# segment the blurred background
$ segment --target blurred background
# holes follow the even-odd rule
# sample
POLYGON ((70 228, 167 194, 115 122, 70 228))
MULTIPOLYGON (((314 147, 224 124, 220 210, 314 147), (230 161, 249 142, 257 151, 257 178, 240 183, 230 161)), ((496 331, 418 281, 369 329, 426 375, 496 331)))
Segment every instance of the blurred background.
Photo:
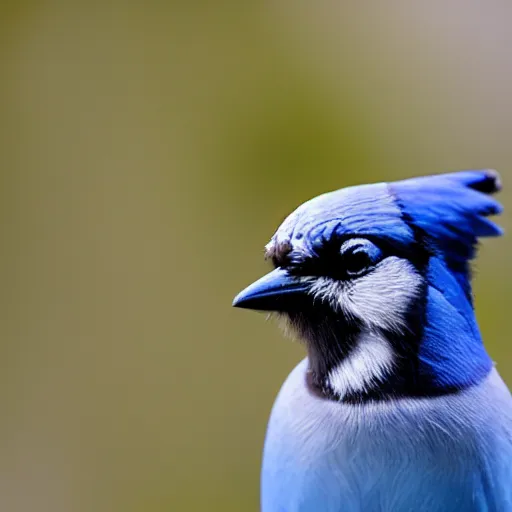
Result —
MULTIPOLYGON (((275 395, 288 372, 304 355, 301 347, 288 340, 262 315, 230 308, 233 295, 267 270, 262 249, 282 219, 296 206, 316 194, 353 184, 470 168, 493 167, 501 171, 505 188, 500 198, 507 208, 501 224, 509 228, 512 211, 512 58, 512 4, 506 0, 430 2, 218 2, 6 1, 0 6, 0 510, 12 512, 62 512, 257 511, 260 457, 267 419, 275 395)), ((486 343, 504 377, 512 384, 512 350, 509 334, 512 232, 502 240, 485 240, 478 260, 475 287, 478 315, 486 343)))

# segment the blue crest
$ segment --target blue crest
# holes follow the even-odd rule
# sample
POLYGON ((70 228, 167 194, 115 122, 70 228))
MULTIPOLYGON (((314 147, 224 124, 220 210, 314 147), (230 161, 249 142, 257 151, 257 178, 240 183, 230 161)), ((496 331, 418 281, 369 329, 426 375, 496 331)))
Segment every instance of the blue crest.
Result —
POLYGON ((485 217, 501 213, 502 206, 488 195, 500 190, 499 176, 495 171, 482 170, 458 172, 429 176, 388 183, 380 183, 350 187, 324 194, 304 203, 285 220, 272 239, 276 244, 301 241, 311 252, 333 237, 354 236, 374 236, 392 239, 405 246, 415 241, 414 229, 419 228, 444 254, 447 262, 457 271, 462 271, 467 261, 474 257, 477 237, 502 235, 501 228, 485 217))
POLYGON ((501 213, 503 207, 489 195, 502 189, 498 173, 492 170, 474 170, 457 172, 410 179, 392 183, 389 186, 408 222, 422 230, 441 253, 448 268, 457 280, 471 303, 471 294, 468 261, 474 257, 478 237, 502 236, 502 229, 486 217, 501 213))
POLYGON ((501 228, 485 217, 501 213, 502 209, 501 205, 488 195, 499 191, 501 187, 498 174, 494 171, 486 170, 465 171, 410 179, 389 184, 390 189, 410 222, 429 235, 443 251, 447 260, 451 263, 463 263, 474 256, 474 249, 478 237, 497 236, 502 234, 501 228))

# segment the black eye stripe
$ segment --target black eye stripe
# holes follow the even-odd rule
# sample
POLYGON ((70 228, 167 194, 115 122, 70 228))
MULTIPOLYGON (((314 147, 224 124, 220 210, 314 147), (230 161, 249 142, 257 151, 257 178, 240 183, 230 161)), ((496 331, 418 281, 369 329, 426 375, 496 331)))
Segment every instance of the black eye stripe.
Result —
POLYGON ((285 257, 277 261, 273 260, 274 266, 286 269, 293 275, 302 276, 330 277, 334 279, 351 281, 359 276, 349 275, 344 270, 347 264, 344 257, 348 255, 347 251, 354 252, 371 252, 373 264, 369 268, 373 267, 381 260, 392 255, 410 261, 421 270, 428 259, 428 253, 421 242, 407 246, 381 236, 364 235, 356 236, 352 235, 321 240, 316 239, 314 244, 292 248, 285 257))
POLYGON ((286 263, 282 266, 294 275, 307 276, 322 276, 340 280, 349 280, 361 275, 371 268, 384 257, 384 253, 378 246, 368 239, 359 237, 360 238, 351 238, 318 246, 314 256, 307 256, 303 253, 298 253, 292 250, 288 255, 286 263))

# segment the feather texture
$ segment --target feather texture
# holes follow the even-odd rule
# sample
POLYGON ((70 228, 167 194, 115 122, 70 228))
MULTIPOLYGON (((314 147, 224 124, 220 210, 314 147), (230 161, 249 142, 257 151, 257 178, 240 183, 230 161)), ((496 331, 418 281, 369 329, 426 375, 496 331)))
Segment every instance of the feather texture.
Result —
POLYGON ((278 305, 308 347, 308 357, 290 374, 275 403, 267 431, 262 470, 262 512, 512 512, 512 398, 483 346, 473 307, 468 263, 475 256, 478 238, 502 235, 502 229, 488 218, 503 211, 501 205, 491 196, 501 188, 498 174, 488 169, 428 176, 401 181, 351 187, 321 195, 301 205, 281 225, 266 248, 277 269, 241 293, 243 300, 254 300, 254 294, 276 308, 276 296, 285 297, 278 305))
POLYGON ((262 472, 262 512, 507 512, 512 510, 512 471, 510 465, 512 458, 512 422, 511 395, 494 369, 482 384, 455 395, 433 398, 367 404, 355 406, 328 401, 314 393, 308 386, 308 362, 303 360, 285 382, 274 407, 267 432, 262 472))

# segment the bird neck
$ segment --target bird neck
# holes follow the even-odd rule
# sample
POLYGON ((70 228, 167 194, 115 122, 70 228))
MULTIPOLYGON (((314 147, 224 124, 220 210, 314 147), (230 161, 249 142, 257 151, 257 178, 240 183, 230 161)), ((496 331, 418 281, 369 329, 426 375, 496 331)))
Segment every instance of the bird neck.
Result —
POLYGON ((440 259, 432 258, 426 269, 424 298, 411 309, 407 322, 408 329, 399 334, 359 324, 347 323, 334 316, 326 314, 318 316, 312 321, 312 316, 306 315, 303 325, 309 326, 302 330, 302 337, 308 340, 308 350, 311 381, 315 388, 329 399, 350 403, 357 403, 405 397, 430 397, 454 393, 481 382, 492 368, 492 362, 483 345, 472 306, 469 280, 461 282, 461 274, 455 275, 440 259))
POLYGON ((418 377, 422 387, 430 391, 439 393, 456 391, 477 384, 482 381, 492 368, 492 362, 484 347, 478 327, 472 303, 470 282, 467 272, 454 272, 440 258, 432 258, 429 264, 427 279, 428 285, 425 312, 425 321, 418 352, 418 377))

